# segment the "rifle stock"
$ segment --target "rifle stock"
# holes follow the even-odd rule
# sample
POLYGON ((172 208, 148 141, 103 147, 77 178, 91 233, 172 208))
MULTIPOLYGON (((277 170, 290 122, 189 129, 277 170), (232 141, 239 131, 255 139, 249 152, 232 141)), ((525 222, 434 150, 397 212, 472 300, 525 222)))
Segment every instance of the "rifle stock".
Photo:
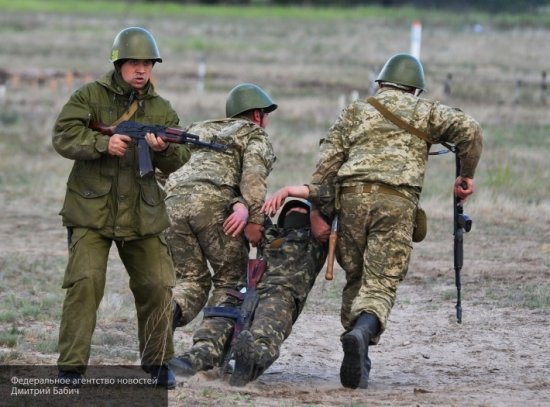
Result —
POLYGON ((325 280, 333 280, 333 274, 335 258, 335 254, 337 242, 338 217, 336 214, 332 222, 331 230, 329 238, 329 246, 327 258, 327 268, 325 274, 325 280))
POLYGON ((97 131, 105 135, 110 136, 116 134, 114 130, 115 130, 116 126, 109 126, 105 124, 96 122, 92 122, 89 124, 89 128, 93 130, 97 131))

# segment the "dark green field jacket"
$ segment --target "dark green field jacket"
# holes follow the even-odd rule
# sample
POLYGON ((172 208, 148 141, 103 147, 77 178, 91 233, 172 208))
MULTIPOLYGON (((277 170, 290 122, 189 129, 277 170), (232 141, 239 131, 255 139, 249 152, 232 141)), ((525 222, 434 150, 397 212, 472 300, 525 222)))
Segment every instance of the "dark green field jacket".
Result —
MULTIPOLYGON (((73 93, 69 100, 63 107, 54 125, 52 140, 55 150, 64 157, 75 161, 68 180, 65 199, 61 213, 64 226, 92 228, 107 236, 122 239, 133 239, 158 234, 170 225, 164 202, 165 194, 152 173, 141 178, 139 173, 137 144, 131 143, 123 158, 109 155, 107 151, 109 137, 88 128, 91 121, 110 125, 127 111, 135 94, 130 86, 124 82, 118 73, 111 71, 99 80, 85 85, 73 93)), ((153 85, 149 82, 144 95, 140 96, 137 110, 130 120, 142 123, 162 125, 173 127, 179 124, 178 116, 169 103, 155 92, 153 85)), ((173 172, 189 159, 190 151, 185 145, 170 144, 167 150, 160 152, 150 152, 154 166, 166 174, 173 172)))

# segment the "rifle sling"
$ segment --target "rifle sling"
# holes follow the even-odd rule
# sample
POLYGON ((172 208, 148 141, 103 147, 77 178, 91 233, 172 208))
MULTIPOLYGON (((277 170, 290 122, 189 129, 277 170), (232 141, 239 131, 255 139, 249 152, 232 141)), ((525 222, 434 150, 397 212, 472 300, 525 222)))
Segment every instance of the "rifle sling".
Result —
POLYGON ((126 112, 121 116, 114 122, 110 125, 114 127, 115 127, 122 122, 130 119, 135 112, 137 111, 138 105, 138 101, 136 98, 131 104, 126 112))
POLYGON ((429 145, 433 143, 428 139, 428 137, 425 133, 409 124, 386 108, 383 104, 373 97, 368 97, 367 102, 369 103, 383 115, 387 119, 399 127, 416 136, 424 141, 429 145))
POLYGON ((203 309, 204 317, 221 317, 230 318, 236 320, 240 319, 240 312, 238 308, 228 307, 216 306, 214 307, 206 307, 203 309))

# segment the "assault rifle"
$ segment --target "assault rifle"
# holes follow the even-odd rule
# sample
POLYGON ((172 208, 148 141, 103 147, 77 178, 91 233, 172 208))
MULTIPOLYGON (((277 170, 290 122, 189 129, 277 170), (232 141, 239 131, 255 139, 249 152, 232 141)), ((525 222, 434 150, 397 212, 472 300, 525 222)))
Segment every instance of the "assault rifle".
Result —
POLYGON ((243 331, 249 329, 253 321, 255 312, 259 302, 259 295, 256 288, 266 268, 267 262, 262 256, 256 259, 248 259, 246 288, 240 291, 232 290, 228 290, 228 294, 241 300, 241 304, 239 308, 218 306, 214 307, 205 307, 203 311, 205 317, 223 317, 233 319, 235 322, 229 346, 221 365, 220 374, 223 378, 228 369, 230 361, 234 358, 233 347, 239 334, 243 331))
POLYGON ((117 134, 126 135, 134 139, 138 146, 139 168, 141 178, 142 177, 154 171, 152 164, 148 145, 145 139, 146 133, 152 133, 166 142, 181 144, 187 143, 220 151, 226 150, 227 146, 221 143, 200 141, 198 136, 179 129, 160 125, 154 125, 138 123, 133 121, 123 121, 115 126, 110 126, 100 123, 94 122, 90 123, 89 127, 105 135, 110 136, 117 134))
MULTIPOLYGON (((453 214, 454 256, 455 281, 457 292, 456 314, 458 323, 462 322, 461 289, 461 281, 460 274, 463 264, 463 239, 464 233, 470 232, 473 221, 468 215, 463 212, 463 203, 461 199, 454 194, 453 201, 453 214)), ((461 165, 458 150, 455 146, 444 144, 447 148, 455 154, 456 172, 456 178, 460 175, 461 169, 461 165)))

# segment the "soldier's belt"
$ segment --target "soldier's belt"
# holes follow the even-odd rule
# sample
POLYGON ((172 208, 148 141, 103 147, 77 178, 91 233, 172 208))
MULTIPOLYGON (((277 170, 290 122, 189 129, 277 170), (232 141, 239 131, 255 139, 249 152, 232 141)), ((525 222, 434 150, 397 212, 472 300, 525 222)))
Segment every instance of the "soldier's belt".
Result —
POLYGON ((371 183, 367 184, 363 184, 351 186, 345 186, 340 188, 341 194, 356 193, 362 193, 377 192, 385 194, 398 196, 406 199, 411 200, 411 198, 404 194, 390 187, 385 186, 380 184, 371 183))

